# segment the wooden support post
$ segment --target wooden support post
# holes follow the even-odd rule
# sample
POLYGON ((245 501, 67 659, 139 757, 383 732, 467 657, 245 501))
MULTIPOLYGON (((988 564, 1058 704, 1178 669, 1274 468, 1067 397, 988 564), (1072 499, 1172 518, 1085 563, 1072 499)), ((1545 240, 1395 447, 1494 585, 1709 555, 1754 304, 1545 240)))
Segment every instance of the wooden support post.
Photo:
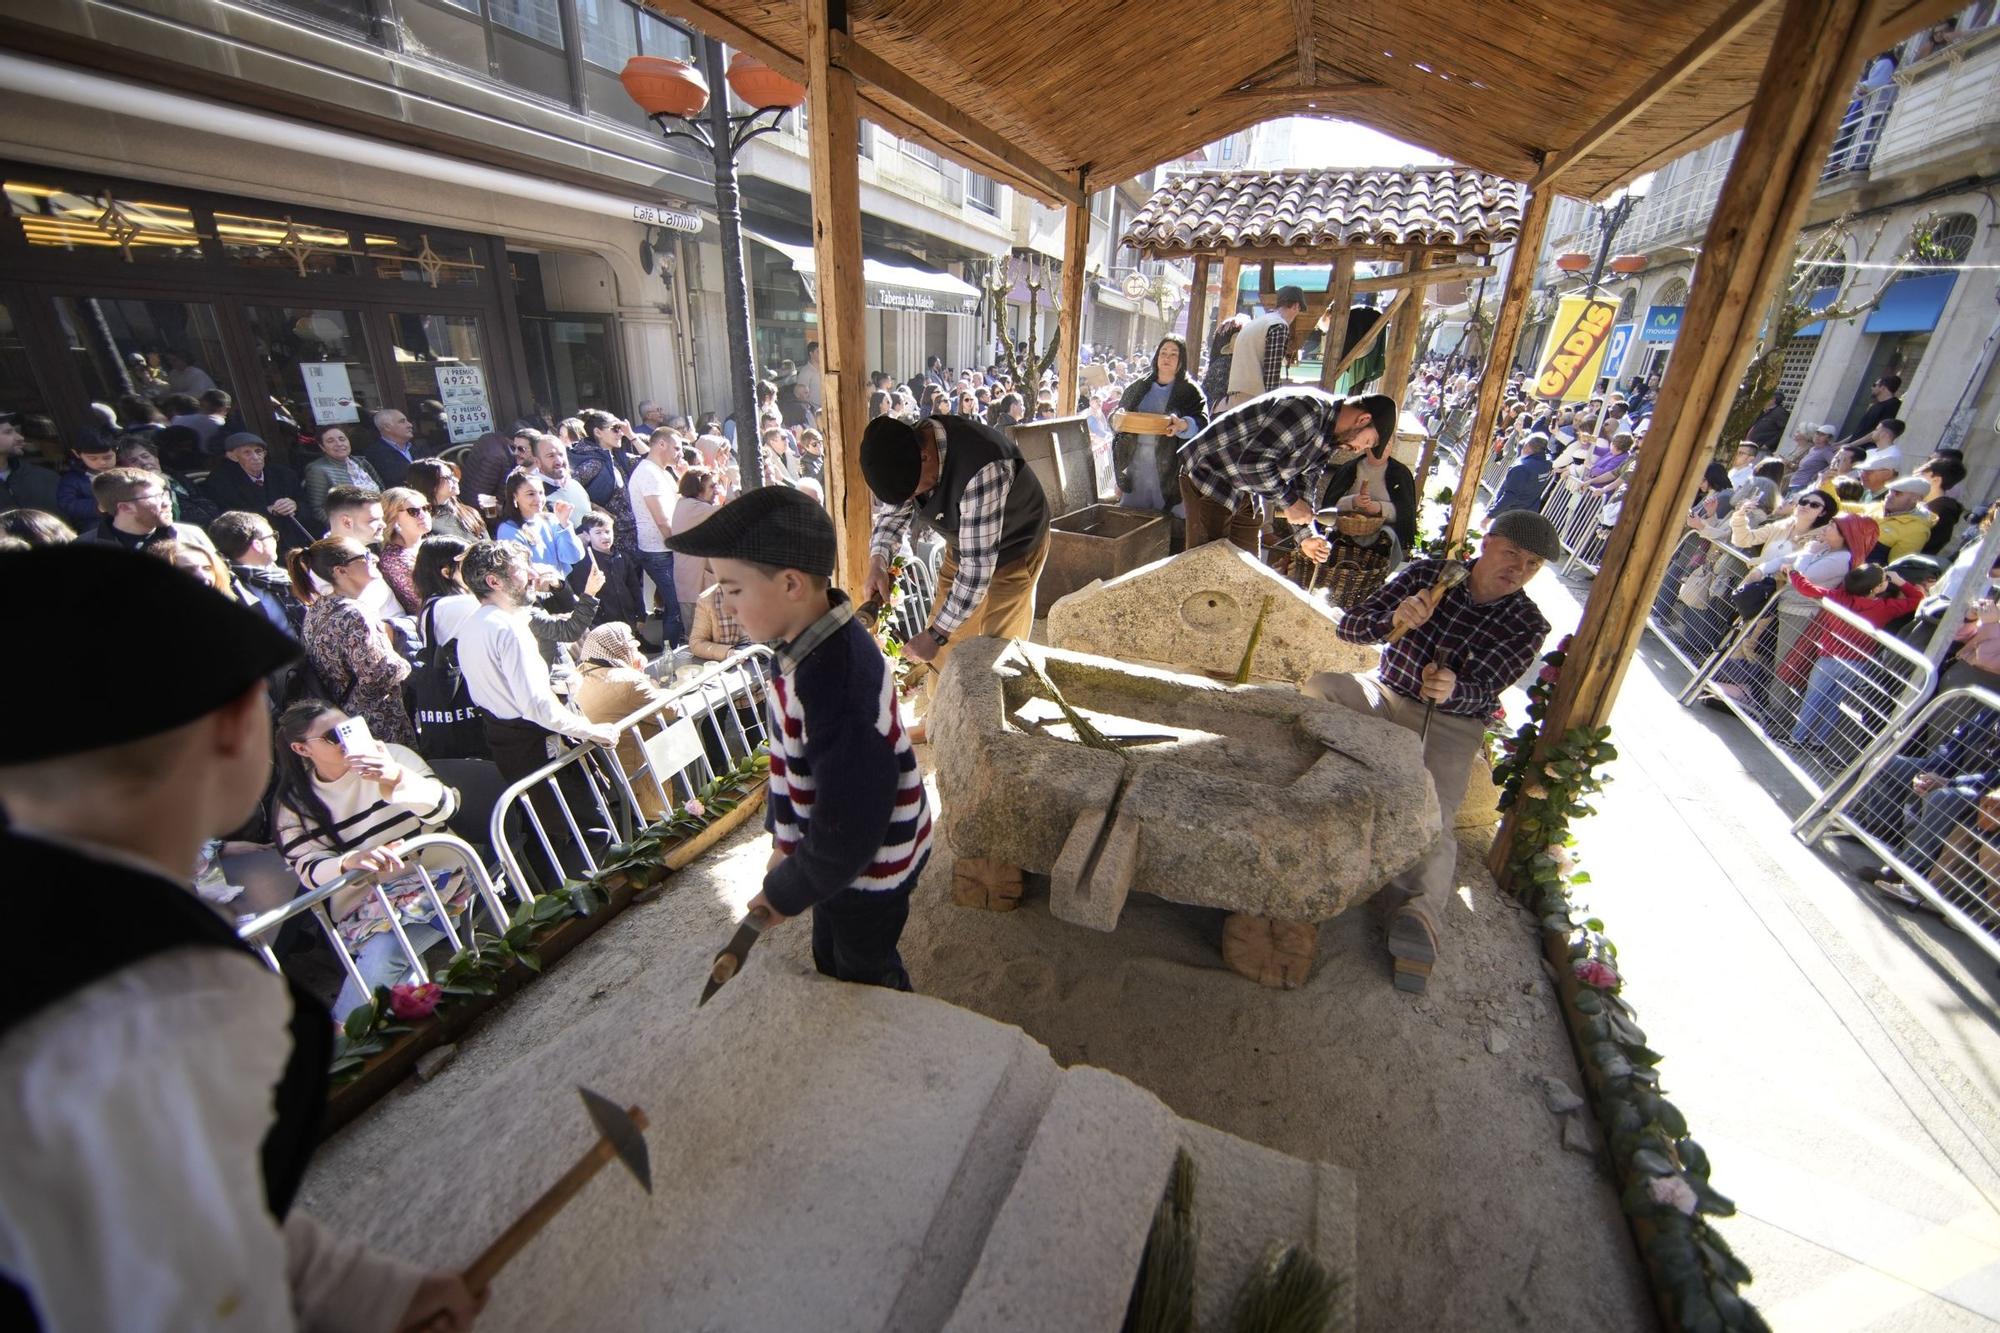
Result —
POLYGON ((1335 382, 1348 368, 1368 355, 1397 317, 1398 313, 1410 298, 1410 289, 1406 288, 1397 291, 1392 297, 1389 305, 1382 310, 1381 316, 1363 337, 1344 353, 1329 375, 1323 370, 1323 375, 1335 382))
MULTIPOLYGON (((1427 291, 1427 284, 1418 282, 1403 290, 1407 295, 1390 331, 1381 391, 1394 398, 1400 407, 1406 391, 1415 357, 1427 291)), ((1420 254, 1412 251, 1406 259, 1406 271, 1413 269, 1424 262, 1420 254)))
MULTIPOLYGON (((1061 306, 1059 312, 1057 415, 1066 416, 1075 413, 1079 380, 1085 276, 1090 237, 1091 216, 1088 189, 1082 191, 1083 202, 1067 205, 1063 265, 1061 276, 1061 306)), ((1078 171, 1078 187, 1084 186, 1084 171, 1078 171)))
POLYGON ((1206 256, 1195 256, 1193 263, 1193 280, 1189 290, 1186 330, 1189 360, 1189 374, 1198 380, 1201 372, 1206 346, 1207 293, 1210 275, 1210 259, 1206 256))
POLYGON ((1553 190, 1536 189, 1527 200, 1479 385, 1474 422, 1464 448, 1464 459, 1445 535, 1447 547, 1464 539, 1477 498, 1478 480, 1491 455, 1492 439, 1505 386, 1524 324, 1534 275, 1554 196, 1553 190))
POLYGON ((1322 347, 1321 387, 1331 391, 1337 381, 1338 373, 1337 366, 1342 358, 1350 310, 1352 305, 1355 261, 1351 253, 1344 251, 1336 253, 1327 295, 1327 328, 1322 347))
POLYGON ((1275 296, 1278 289, 1276 278, 1276 262, 1272 260, 1264 260, 1260 266, 1259 305, 1274 309, 1276 304, 1275 296))
POLYGON ((1224 258, 1222 267, 1221 288, 1217 308, 1218 323, 1238 314, 1240 303, 1241 260, 1233 254, 1224 258))
POLYGON ((859 133, 858 102, 853 75, 832 61, 832 21, 845 10, 836 0, 803 0, 811 175, 811 201, 817 282, 815 295, 824 384, 827 503, 839 536, 835 584, 857 595, 865 575, 872 528, 870 494, 860 468, 859 443, 865 420, 867 377, 857 144, 859 133))
MULTIPOLYGON (((1830 143, 1868 50, 1870 0, 1786 0, 1735 157, 1703 242, 1701 262, 1639 464, 1544 722, 1543 739, 1552 744, 1573 728, 1603 725, 1611 709, 1675 545, 1683 532, 1682 513, 1712 450, 1749 360, 1758 326, 1792 250, 1792 239, 1817 188, 1830 143)), ((1493 865, 1504 867, 1515 822, 1510 815, 1495 846, 1493 865)))

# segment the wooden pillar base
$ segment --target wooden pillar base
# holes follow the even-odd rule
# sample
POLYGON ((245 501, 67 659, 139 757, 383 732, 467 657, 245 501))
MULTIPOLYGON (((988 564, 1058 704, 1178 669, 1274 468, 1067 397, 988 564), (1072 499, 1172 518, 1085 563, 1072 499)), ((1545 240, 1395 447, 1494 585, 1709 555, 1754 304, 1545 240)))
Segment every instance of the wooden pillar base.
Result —
POLYGON ((957 906, 997 912, 1011 912, 1019 907, 1023 889, 1023 872, 1021 867, 985 858, 959 857, 952 867, 951 899, 957 906))
POLYGON ((1263 986, 1278 989, 1295 989, 1307 980, 1316 954, 1319 928, 1316 922, 1283 920, 1233 912, 1225 918, 1221 954, 1231 970, 1263 986))

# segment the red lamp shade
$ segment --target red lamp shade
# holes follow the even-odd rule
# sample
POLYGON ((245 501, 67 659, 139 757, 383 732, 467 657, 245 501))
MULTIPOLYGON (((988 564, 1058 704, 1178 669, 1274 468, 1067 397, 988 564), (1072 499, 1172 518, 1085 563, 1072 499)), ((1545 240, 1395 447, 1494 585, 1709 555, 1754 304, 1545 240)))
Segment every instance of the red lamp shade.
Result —
POLYGON ((806 89, 803 85, 781 74, 750 54, 739 52, 731 58, 726 75, 730 87, 743 102, 754 108, 780 107, 796 108, 806 100, 806 89))
POLYGON ((1590 267, 1591 259, 1589 255, 1581 252, 1569 252, 1557 256, 1555 263, 1557 268, 1566 272, 1580 272, 1590 267))
POLYGON ((662 114, 681 117, 699 115, 708 105, 710 91, 704 78, 690 62, 661 57, 640 55, 629 58, 620 74, 620 81, 631 98, 649 115, 662 114))
POLYGON ((1646 256, 1638 254, 1630 254, 1612 257, 1607 266, 1614 272, 1622 274, 1633 274, 1643 271, 1647 265, 1646 256))

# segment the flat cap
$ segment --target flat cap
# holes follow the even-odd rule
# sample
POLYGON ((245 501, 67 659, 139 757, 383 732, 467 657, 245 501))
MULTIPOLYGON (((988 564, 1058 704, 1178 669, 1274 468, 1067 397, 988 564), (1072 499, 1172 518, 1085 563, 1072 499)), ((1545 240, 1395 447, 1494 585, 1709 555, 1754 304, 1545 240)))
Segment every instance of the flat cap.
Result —
POLYGON ((922 467, 921 439, 915 427, 887 413, 870 421, 864 429, 860 447, 860 463, 864 479, 878 500, 890 505, 899 505, 913 497, 920 479, 922 467))
POLYGON ((822 506, 800 491, 784 486, 765 486, 751 490, 712 513, 698 523, 665 539, 668 550, 695 556, 741 560, 826 577, 833 575, 836 556, 836 537, 832 521, 822 506))
POLYGON ((1511 510, 1493 519, 1487 527, 1486 536, 1503 538, 1546 560, 1558 560, 1564 555, 1555 528, 1546 517, 1532 510, 1511 510))
POLYGON ((0 585, 6 586, 9 621, 47 647, 47 652, 26 651, 25 640, 0 657, 0 697, 36 702, 18 710, 0 734, 0 765, 27 764, 147 738, 193 722, 241 696, 261 679, 298 657, 299 645, 259 614, 241 606, 158 558, 103 544, 74 543, 0 555, 0 585), (130 688, 136 672, 149 682, 143 691, 130 688))

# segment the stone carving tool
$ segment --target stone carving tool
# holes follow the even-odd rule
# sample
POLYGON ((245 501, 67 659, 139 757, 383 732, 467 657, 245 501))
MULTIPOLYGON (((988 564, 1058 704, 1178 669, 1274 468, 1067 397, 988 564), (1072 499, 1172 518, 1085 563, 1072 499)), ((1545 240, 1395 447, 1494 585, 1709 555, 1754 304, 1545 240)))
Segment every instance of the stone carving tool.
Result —
MULTIPOLYGON (((1446 560, 1442 565, 1436 581, 1431 588, 1417 595, 1425 598, 1429 610, 1434 612, 1447 591, 1465 581, 1469 574, 1468 568, 1460 561, 1446 560)), ((1392 629, 1384 641, 1385 645, 1396 642, 1408 632, 1406 627, 1399 625, 1392 629)))
POLYGON ((704 1006, 722 986, 737 974, 762 932, 770 922, 769 913, 762 907, 753 908, 738 926, 723 950, 715 957, 697 1007, 704 1006))
POLYGON ((650 1157, 643 1133, 649 1123, 641 1108, 624 1108, 588 1088, 577 1088, 599 1136, 596 1142, 471 1263, 462 1276, 466 1287, 474 1293, 485 1289, 500 1270, 550 1222, 590 1181, 601 1168, 615 1158, 625 1166, 647 1193, 651 1193, 650 1157))

